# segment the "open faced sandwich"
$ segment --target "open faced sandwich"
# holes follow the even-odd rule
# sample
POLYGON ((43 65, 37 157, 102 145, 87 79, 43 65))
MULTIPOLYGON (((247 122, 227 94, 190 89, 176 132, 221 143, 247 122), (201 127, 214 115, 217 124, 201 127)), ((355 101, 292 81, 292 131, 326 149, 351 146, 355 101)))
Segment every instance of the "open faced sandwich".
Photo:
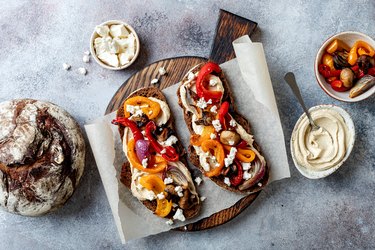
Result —
POLYGON ((196 166, 208 177, 220 186, 231 191, 243 193, 250 193, 258 191, 267 184, 269 174, 269 170, 264 157, 262 155, 258 146, 251 135, 250 126, 247 120, 237 112, 229 85, 225 78, 220 66, 212 62, 204 64, 200 64, 196 66, 186 74, 177 92, 179 99, 179 105, 183 108, 185 121, 191 134, 189 151, 190 155, 190 161, 196 166))
POLYGON ((167 223, 172 224, 174 218, 183 221, 193 217, 198 214, 201 206, 200 200, 190 173, 187 167, 185 151, 182 145, 178 139, 174 129, 174 120, 164 96, 159 89, 152 87, 140 89, 132 93, 125 101, 122 107, 118 110, 117 117, 112 123, 119 125, 119 129, 123 142, 123 149, 128 160, 122 167, 121 178, 121 182, 130 189, 133 195, 158 216, 171 219, 167 223))

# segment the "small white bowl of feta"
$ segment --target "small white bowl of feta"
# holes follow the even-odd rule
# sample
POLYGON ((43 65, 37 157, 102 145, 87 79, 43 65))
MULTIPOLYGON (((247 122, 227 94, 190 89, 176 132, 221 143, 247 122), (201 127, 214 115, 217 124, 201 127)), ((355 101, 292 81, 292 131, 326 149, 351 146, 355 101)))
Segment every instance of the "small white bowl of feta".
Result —
POLYGON ((91 37, 90 50, 95 61, 104 68, 112 70, 121 70, 127 68, 135 61, 139 54, 140 48, 140 44, 139 39, 135 31, 131 26, 124 22, 119 20, 109 20, 95 27, 95 29, 91 37))

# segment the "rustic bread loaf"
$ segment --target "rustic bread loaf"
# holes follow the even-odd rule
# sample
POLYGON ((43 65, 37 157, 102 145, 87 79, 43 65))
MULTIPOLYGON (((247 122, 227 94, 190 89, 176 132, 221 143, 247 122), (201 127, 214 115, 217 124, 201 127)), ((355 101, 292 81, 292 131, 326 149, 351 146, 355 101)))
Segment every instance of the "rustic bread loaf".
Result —
POLYGON ((0 206, 12 213, 29 216, 38 216, 56 209, 64 204, 73 193, 83 173, 85 157, 85 143, 79 126, 76 122, 66 111, 51 103, 28 99, 19 99, 0 103, 0 206))

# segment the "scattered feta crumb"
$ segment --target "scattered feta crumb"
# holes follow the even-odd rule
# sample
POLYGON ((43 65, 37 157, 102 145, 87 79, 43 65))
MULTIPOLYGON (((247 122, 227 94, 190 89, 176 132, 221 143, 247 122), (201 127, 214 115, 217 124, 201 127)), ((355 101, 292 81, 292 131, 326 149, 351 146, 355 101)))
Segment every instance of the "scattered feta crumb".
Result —
POLYGON ((176 185, 175 190, 177 193, 179 197, 183 197, 183 190, 181 186, 177 186, 176 185))
POLYGON ((197 103, 197 106, 202 109, 205 109, 206 108, 208 103, 207 103, 203 97, 199 99, 197 103))
POLYGON ((164 147, 163 150, 160 151, 160 154, 165 154, 166 153, 166 149, 164 147))
POLYGON ((216 134, 212 133, 211 132, 210 137, 212 140, 213 140, 217 138, 216 134))
POLYGON ((160 193, 156 195, 157 197, 157 199, 161 200, 165 199, 165 196, 163 192, 160 193))
POLYGON ((207 199, 205 198, 207 197, 204 196, 200 197, 200 199, 203 203, 203 201, 207 199))
POLYGON ((214 120, 213 119, 212 124, 214 127, 217 133, 218 132, 222 129, 222 128, 219 120, 214 120))
POLYGON ((148 162, 148 158, 144 158, 142 161, 142 166, 145 168, 147 168, 148 162))
POLYGON ((229 167, 233 162, 234 161, 237 150, 235 147, 231 147, 230 152, 224 160, 225 166, 225 167, 229 167))
POLYGON ((142 135, 144 135, 145 137, 146 133, 143 129, 143 131, 141 131, 142 135))
POLYGON ((212 99, 209 99, 207 102, 207 104, 212 104, 212 99))
POLYGON ((85 50, 84 55, 88 55, 89 56, 91 54, 90 51, 86 51, 85 50))
POLYGON ((79 68, 78 69, 78 73, 82 75, 86 75, 87 74, 87 70, 85 68, 81 67, 79 68))
POLYGON ((156 78, 151 80, 151 84, 154 85, 158 83, 159 81, 160 80, 156 78))
POLYGON ((195 78, 195 74, 191 72, 189 72, 188 75, 188 80, 193 80, 195 78))
POLYGON ((165 75, 167 73, 164 67, 160 67, 158 71, 161 76, 165 75))
POLYGON ((227 177, 224 178, 224 182, 227 186, 231 186, 230 179, 227 177))
POLYGON ((233 140, 229 140, 228 143, 228 144, 232 146, 232 144, 233 146, 235 142, 233 140))
POLYGON ((215 105, 210 108, 210 112, 215 113, 217 113, 217 106, 215 105))
POLYGON ((251 178, 252 177, 252 173, 251 175, 248 171, 244 171, 243 175, 243 179, 247 180, 251 178))
POLYGON ((262 186, 262 183, 259 182, 257 185, 260 187, 262 186))
POLYGON ((173 179, 169 177, 166 177, 164 180, 164 184, 168 185, 169 184, 173 183, 173 179))
POLYGON ((83 59, 82 57, 83 62, 87 63, 91 60, 90 59, 89 55, 84 54, 83 59))
POLYGON ((169 137, 168 138, 168 139, 161 143, 163 146, 171 146, 177 142, 178 140, 176 136, 172 135, 169 137))
POLYGON ((194 180, 198 186, 200 185, 203 180, 202 181, 202 177, 201 179, 199 176, 194 179, 194 180))
POLYGON ((242 162, 241 164, 244 171, 246 171, 250 169, 251 167, 251 163, 242 162))
POLYGON ((174 222, 172 219, 168 219, 170 220, 166 221, 166 224, 171 226, 172 224, 173 226, 174 222))
POLYGON ((179 208, 178 208, 176 212, 173 217, 173 219, 183 221, 185 221, 185 216, 183 214, 183 210, 179 208))
POLYGON ((236 121, 232 118, 229 123, 231 125, 229 126, 235 127, 237 125, 236 121))
POLYGON ((63 69, 65 70, 69 70, 71 67, 72 66, 66 63, 63 63, 63 69))

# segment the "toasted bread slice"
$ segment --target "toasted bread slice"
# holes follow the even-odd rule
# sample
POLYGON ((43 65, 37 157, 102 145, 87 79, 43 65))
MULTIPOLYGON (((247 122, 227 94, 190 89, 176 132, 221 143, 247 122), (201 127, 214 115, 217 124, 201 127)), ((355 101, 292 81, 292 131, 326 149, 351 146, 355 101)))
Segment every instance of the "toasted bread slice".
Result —
MULTIPOLYGON (((251 135, 251 127, 249 123, 246 118, 239 113, 235 104, 233 95, 228 82, 225 77, 224 73, 221 71, 218 75, 223 84, 224 90, 224 94, 221 102, 227 101, 231 104, 231 108, 229 112, 236 121, 239 124, 245 129, 247 133, 251 135)), ((265 166, 265 173, 259 184, 251 187, 249 189, 241 190, 237 187, 229 186, 224 183, 224 176, 214 177, 209 178, 221 187, 227 190, 234 192, 246 194, 253 193, 260 191, 268 183, 269 175, 269 168, 267 164, 265 166)), ((178 88, 177 93, 179 100, 179 106, 183 109, 184 113, 184 119, 187 126, 191 134, 195 134, 192 125, 192 113, 188 112, 185 108, 182 102, 180 95, 180 88, 178 88)), ((192 145, 190 145, 188 151, 189 149, 189 159, 191 163, 195 166, 204 174, 204 170, 199 161, 199 156, 192 145)), ((200 71, 200 70, 204 64, 199 64, 191 69, 185 76, 182 80, 180 86, 182 86, 188 79, 188 75, 190 72, 195 74, 200 71)), ((256 150, 261 154, 260 146, 254 141, 253 145, 256 150)))
MULTIPOLYGON (((152 97, 156 98, 168 104, 166 99, 162 92, 158 88, 152 87, 148 87, 146 88, 142 88, 130 94, 127 99, 135 96, 152 97)), ((131 189, 131 179, 132 175, 129 162, 125 162, 122 167, 121 175, 120 180, 127 188, 131 189)), ((190 172, 186 159, 186 152, 179 139, 174 146, 180 157, 179 159, 186 167, 190 172)), ((199 202, 188 209, 184 209, 183 213, 186 219, 189 219, 195 216, 199 213, 201 206, 201 202, 199 202)), ((155 212, 157 205, 156 200, 149 201, 149 200, 142 201, 143 205, 153 212, 155 212)), ((170 114, 170 118, 165 126, 172 128, 174 131, 174 118, 172 114, 170 114)), ((125 117, 124 105, 122 105, 120 109, 118 109, 117 113, 117 117, 125 117)), ((124 131, 124 127, 120 125, 118 130, 123 140, 124 131)), ((171 218, 170 214, 167 218, 171 218)))

